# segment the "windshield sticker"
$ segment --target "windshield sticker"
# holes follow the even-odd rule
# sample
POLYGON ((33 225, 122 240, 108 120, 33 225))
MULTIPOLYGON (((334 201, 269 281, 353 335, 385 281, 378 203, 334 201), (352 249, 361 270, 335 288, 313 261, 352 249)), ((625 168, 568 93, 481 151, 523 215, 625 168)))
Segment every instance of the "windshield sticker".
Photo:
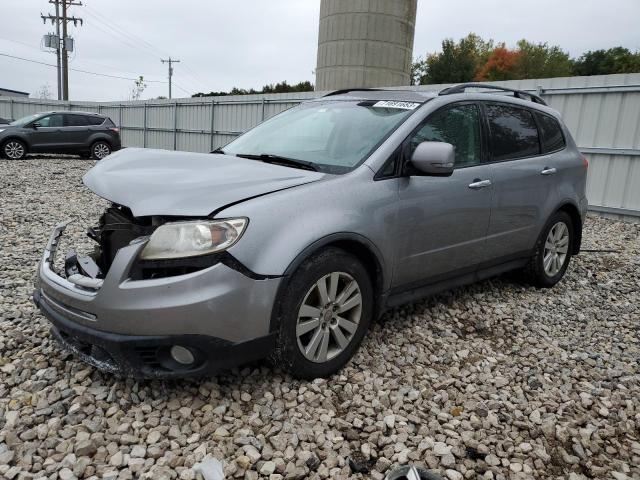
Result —
POLYGON ((416 109, 421 103, 410 102, 396 101, 379 101, 373 105, 373 107, 382 108, 391 108, 411 110, 416 109))

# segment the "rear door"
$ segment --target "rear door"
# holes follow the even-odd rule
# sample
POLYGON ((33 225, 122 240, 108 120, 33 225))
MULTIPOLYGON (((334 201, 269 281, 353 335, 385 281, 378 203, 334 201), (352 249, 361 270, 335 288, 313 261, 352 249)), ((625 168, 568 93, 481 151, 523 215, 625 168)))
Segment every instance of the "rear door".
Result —
POLYGON ((449 276, 472 272, 486 257, 484 246, 489 224, 492 190, 491 167, 482 163, 484 152, 480 107, 474 102, 463 102, 445 106, 431 114, 425 121, 408 139, 405 148, 405 158, 409 158, 419 143, 423 141, 440 141, 451 143, 455 150, 455 169, 450 177, 439 177, 414 175, 400 177, 398 224, 396 230, 388 233, 397 239, 398 249, 394 279, 394 287, 405 287, 417 284, 434 282, 449 276))
POLYGON ((487 244, 487 249, 491 259, 508 259, 528 255, 533 247, 541 229, 554 206, 558 204, 557 198, 556 175, 559 167, 557 158, 552 154, 543 153, 542 142, 536 118, 532 109, 513 104, 493 102, 487 102, 483 104, 490 135, 490 158, 494 188, 491 219, 487 244))
POLYGON ((91 132, 87 116, 80 114, 67 113, 69 114, 64 114, 65 121, 64 134, 67 146, 72 150, 78 149, 84 146, 88 143, 91 132))
POLYGON ((34 152, 50 152, 54 153, 62 150, 64 146, 64 140, 62 132, 63 126, 63 114, 51 114, 34 121, 38 126, 32 129, 28 129, 28 138, 30 145, 30 150, 34 152))

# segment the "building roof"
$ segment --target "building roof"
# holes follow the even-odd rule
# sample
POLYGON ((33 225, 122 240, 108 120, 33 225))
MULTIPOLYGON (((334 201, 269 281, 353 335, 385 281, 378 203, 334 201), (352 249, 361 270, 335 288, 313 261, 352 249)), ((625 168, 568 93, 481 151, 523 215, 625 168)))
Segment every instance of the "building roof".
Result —
POLYGON ((2 87, 0 87, 0 91, 2 91, 14 93, 27 96, 30 94, 27 92, 19 91, 2 87))

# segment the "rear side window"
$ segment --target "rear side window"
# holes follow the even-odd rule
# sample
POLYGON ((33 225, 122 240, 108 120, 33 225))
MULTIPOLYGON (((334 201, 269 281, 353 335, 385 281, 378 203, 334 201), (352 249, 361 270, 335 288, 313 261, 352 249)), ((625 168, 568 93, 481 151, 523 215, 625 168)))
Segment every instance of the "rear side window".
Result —
POLYGON ((537 119, 540 130, 542 142, 542 147, 543 153, 548 153, 557 151, 563 149, 566 145, 563 133, 559 122, 554 118, 552 116, 536 112, 535 115, 537 119))
POLYGON ((527 109, 498 104, 488 104, 486 108, 490 127, 493 160, 497 161, 522 158, 540 154, 540 144, 538 132, 532 113, 527 109))
POLYGON ((106 127, 111 128, 116 127, 116 126, 112 120, 108 117, 106 119, 106 127))
POLYGON ((94 116, 85 116, 85 120, 87 125, 93 126, 97 126, 102 124, 106 120, 102 117, 94 116))
POLYGON ((65 125, 74 127, 75 126, 85 126, 87 125, 86 118, 84 115, 65 115, 65 125))

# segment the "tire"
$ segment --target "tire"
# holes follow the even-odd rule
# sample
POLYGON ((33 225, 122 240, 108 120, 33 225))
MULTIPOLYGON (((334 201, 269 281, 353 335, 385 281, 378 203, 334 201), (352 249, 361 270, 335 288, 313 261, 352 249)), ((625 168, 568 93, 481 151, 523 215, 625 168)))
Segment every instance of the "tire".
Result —
POLYGON ((112 152, 111 147, 109 143, 105 141, 100 140, 93 143, 91 147, 91 154, 90 152, 91 158, 96 160, 100 160, 104 158, 112 152))
POLYGON ((373 313, 373 290, 371 280, 365 268, 357 258, 338 248, 327 248, 304 261, 292 275, 287 285, 283 286, 276 304, 276 319, 278 326, 276 349, 271 358, 272 364, 283 368, 296 378, 309 379, 329 376, 343 367, 356 352, 369 326, 373 313), (329 299, 328 308, 322 308, 324 294, 319 286, 322 281, 326 287, 325 300, 329 299), (361 295, 358 305, 357 292, 361 295))
POLYGON ((17 139, 10 139, 2 145, 2 156, 11 160, 16 160, 25 159, 27 152, 27 148, 26 144, 22 141, 17 139))
POLYGON ((557 284, 565 274, 571 258, 575 235, 573 224, 570 216, 566 212, 560 211, 553 214, 547 222, 535 246, 534 253, 524 271, 525 277, 528 282, 540 288, 550 288, 557 284))

